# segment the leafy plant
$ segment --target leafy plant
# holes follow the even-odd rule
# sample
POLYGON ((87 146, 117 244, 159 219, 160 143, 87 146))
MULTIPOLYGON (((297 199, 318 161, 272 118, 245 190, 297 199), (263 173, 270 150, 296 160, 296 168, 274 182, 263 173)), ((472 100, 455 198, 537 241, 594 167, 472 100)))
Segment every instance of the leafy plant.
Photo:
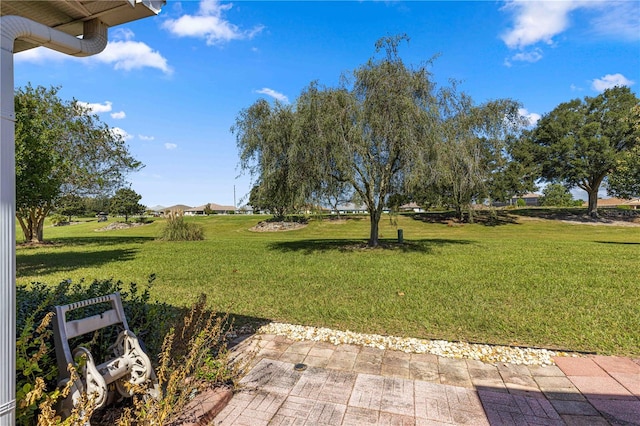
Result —
MULTIPOLYGON (((120 291, 128 323, 138 336, 146 340, 148 352, 154 354, 160 350, 163 338, 168 328, 178 315, 167 304, 151 303, 149 290, 155 277, 151 275, 147 287, 141 291, 136 283, 131 283, 126 289, 121 281, 107 280, 96 280, 87 286, 82 282, 76 283, 66 280, 53 287, 40 283, 34 283, 29 286, 21 285, 17 287, 16 310, 16 328, 19 332, 16 344, 16 383, 17 395, 16 422, 20 425, 33 424, 40 405, 48 400, 55 402, 62 394, 60 389, 56 389, 58 372, 55 357, 52 324, 54 317, 53 306, 64 305, 120 291)), ((82 344, 88 347, 96 359, 104 359, 107 353, 107 349, 116 339, 117 329, 105 329, 82 340, 73 341, 72 346, 82 344)))
MULTIPOLYGON (((70 366, 71 380, 59 388, 56 379, 58 375, 51 324, 54 319, 53 306, 71 303, 118 291, 120 291, 128 322, 138 336, 144 336, 149 344, 146 350, 155 365, 159 384, 159 398, 149 398, 146 387, 134 388, 134 399, 125 402, 116 424, 125 425, 165 424, 179 415, 192 396, 206 387, 225 385, 234 386, 244 364, 231 364, 225 338, 230 329, 227 315, 218 315, 206 307, 206 296, 202 294, 182 321, 178 320, 180 311, 168 305, 150 302, 149 289, 155 278, 152 274, 146 287, 142 292, 134 282, 125 288, 120 281, 96 280, 87 286, 67 280, 52 288, 40 283, 18 287, 18 330, 21 330, 17 340, 17 397, 16 424, 23 425, 79 424, 85 424, 90 417, 92 424, 114 424, 113 415, 106 410, 94 411, 93 401, 84 394, 69 416, 64 420, 55 410, 60 399, 67 397, 78 375, 74 367, 70 366), (157 361, 152 354, 159 354, 157 361)), ((101 359, 114 338, 108 331, 103 335, 93 334, 90 342, 84 342, 96 359, 101 359)))
POLYGON ((234 387, 246 364, 231 362, 226 346, 227 315, 220 316, 206 308, 206 296, 202 294, 178 327, 172 328, 165 337, 157 369, 159 398, 147 398, 145 389, 137 388, 131 405, 124 409, 116 424, 121 425, 155 425, 173 423, 180 423, 179 418, 183 411, 194 395, 211 386, 227 385, 234 387))
POLYGON ((60 214, 55 214, 50 217, 50 220, 53 226, 60 226, 67 223, 66 217, 60 214))
POLYGON ((551 183, 545 187, 543 191, 543 195, 539 201, 541 206, 568 207, 575 205, 574 201, 573 196, 570 192, 564 185, 556 183, 551 183))

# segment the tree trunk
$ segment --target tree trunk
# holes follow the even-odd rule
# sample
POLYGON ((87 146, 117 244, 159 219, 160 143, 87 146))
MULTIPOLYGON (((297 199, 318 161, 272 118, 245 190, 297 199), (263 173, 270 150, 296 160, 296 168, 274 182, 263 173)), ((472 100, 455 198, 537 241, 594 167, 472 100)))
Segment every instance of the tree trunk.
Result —
POLYGON ((37 228, 36 237, 37 237, 35 242, 41 243, 44 241, 43 236, 44 221, 46 216, 45 215, 41 215, 37 217, 37 228))
POLYGON ((44 222, 49 210, 48 208, 32 208, 25 212, 17 212, 16 214, 25 238, 25 242, 36 243, 40 243, 44 242, 43 235, 44 222))
POLYGON ((377 247, 379 244, 379 221, 381 216, 380 212, 374 210, 370 211, 370 237, 368 243, 368 247, 377 247))
POLYGON ((17 215, 18 221, 22 230, 25 241, 30 241, 29 237, 29 233, 27 224, 24 220, 20 215, 17 215))
POLYGON ((597 209, 598 189, 599 188, 596 188, 589 191, 588 192, 588 213, 591 217, 596 218, 598 217, 597 209))
POLYGON ((602 182, 606 176, 606 173, 603 173, 595 177, 593 177, 588 181, 577 187, 579 187, 587 192, 588 196, 588 215, 594 218, 598 218, 597 207, 598 194, 599 188, 602 182))

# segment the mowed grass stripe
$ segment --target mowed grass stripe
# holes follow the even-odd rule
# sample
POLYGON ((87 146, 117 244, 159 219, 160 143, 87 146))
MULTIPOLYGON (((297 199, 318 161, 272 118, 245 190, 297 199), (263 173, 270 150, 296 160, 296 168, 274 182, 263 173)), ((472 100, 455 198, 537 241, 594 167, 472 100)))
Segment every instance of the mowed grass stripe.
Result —
MULTIPOLYGON (((553 221, 519 218, 517 223, 498 226, 468 225, 451 227, 438 223, 426 223, 402 216, 395 219, 403 230, 406 244, 401 248, 371 250, 359 248, 368 236, 368 218, 338 222, 312 220, 305 229, 274 233, 256 233, 248 230, 264 216, 212 216, 190 219, 204 225, 206 240, 193 242, 164 242, 155 240, 163 221, 122 231, 98 232, 93 230, 105 225, 94 221, 78 225, 45 229, 45 238, 59 244, 48 247, 17 249, 18 283, 37 281, 54 284, 66 278, 87 280, 109 278, 145 283, 150 273, 158 275, 152 290, 154 298, 177 305, 188 305, 203 291, 213 307, 241 316, 374 333, 455 340, 548 347, 623 355, 640 355, 640 282, 638 273, 640 249, 640 228, 576 225, 553 221)), ((394 242, 398 229, 384 217, 380 227, 384 242, 394 242)))

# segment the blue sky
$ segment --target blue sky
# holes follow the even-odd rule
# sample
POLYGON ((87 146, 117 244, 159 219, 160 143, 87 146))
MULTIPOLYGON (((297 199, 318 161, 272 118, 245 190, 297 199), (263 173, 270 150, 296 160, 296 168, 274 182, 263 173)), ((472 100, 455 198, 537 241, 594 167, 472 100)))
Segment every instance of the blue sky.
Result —
POLYGON ((169 0, 158 16, 109 29, 110 43, 102 54, 87 58, 73 58, 40 48, 15 55, 15 87, 27 85, 61 86, 60 97, 88 103, 103 121, 123 133, 133 155, 146 166, 128 178, 146 206, 184 204, 195 206, 211 202, 228 205, 239 204, 252 187, 249 176, 239 176, 237 143, 230 129, 239 111, 261 98, 292 102, 313 79, 325 85, 336 85, 341 73, 355 69, 372 57, 377 38, 406 32, 411 42, 400 49, 405 63, 418 65, 439 54, 431 68, 435 82, 445 86, 452 77, 479 103, 500 97, 518 100, 533 122, 563 101, 595 95, 614 85, 629 85, 637 95, 640 84, 640 2, 635 0, 615 1, 430 1, 294 2, 250 1, 220 2, 212 0, 179 2, 169 0))

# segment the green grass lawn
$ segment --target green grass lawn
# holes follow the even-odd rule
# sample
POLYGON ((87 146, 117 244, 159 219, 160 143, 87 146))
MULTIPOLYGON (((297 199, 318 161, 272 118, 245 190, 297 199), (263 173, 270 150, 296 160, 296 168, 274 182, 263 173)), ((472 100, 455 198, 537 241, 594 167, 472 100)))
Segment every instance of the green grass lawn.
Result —
MULTIPOLYGON (((106 224, 93 221, 71 226, 45 228, 45 239, 56 243, 46 247, 17 249, 17 283, 41 282, 56 284, 65 278, 89 280, 111 278, 143 284, 151 273, 158 275, 151 292, 158 300, 181 306, 191 304, 201 292, 206 294, 212 307, 239 316, 371 333, 501 344, 513 344, 623 355, 640 355, 640 227, 572 225, 556 221, 513 216, 514 221, 497 226, 476 225, 450 226, 440 223, 427 223, 403 216, 396 218, 404 233, 405 245, 373 250, 361 248, 368 236, 368 218, 337 222, 312 220, 305 229, 274 233, 255 233, 248 229, 265 217, 232 215, 190 219, 204 225, 206 240, 193 242, 163 242, 156 239, 163 221, 122 231, 95 232, 106 224)), ((380 225, 383 240, 394 242, 398 230, 384 217, 380 225)))

